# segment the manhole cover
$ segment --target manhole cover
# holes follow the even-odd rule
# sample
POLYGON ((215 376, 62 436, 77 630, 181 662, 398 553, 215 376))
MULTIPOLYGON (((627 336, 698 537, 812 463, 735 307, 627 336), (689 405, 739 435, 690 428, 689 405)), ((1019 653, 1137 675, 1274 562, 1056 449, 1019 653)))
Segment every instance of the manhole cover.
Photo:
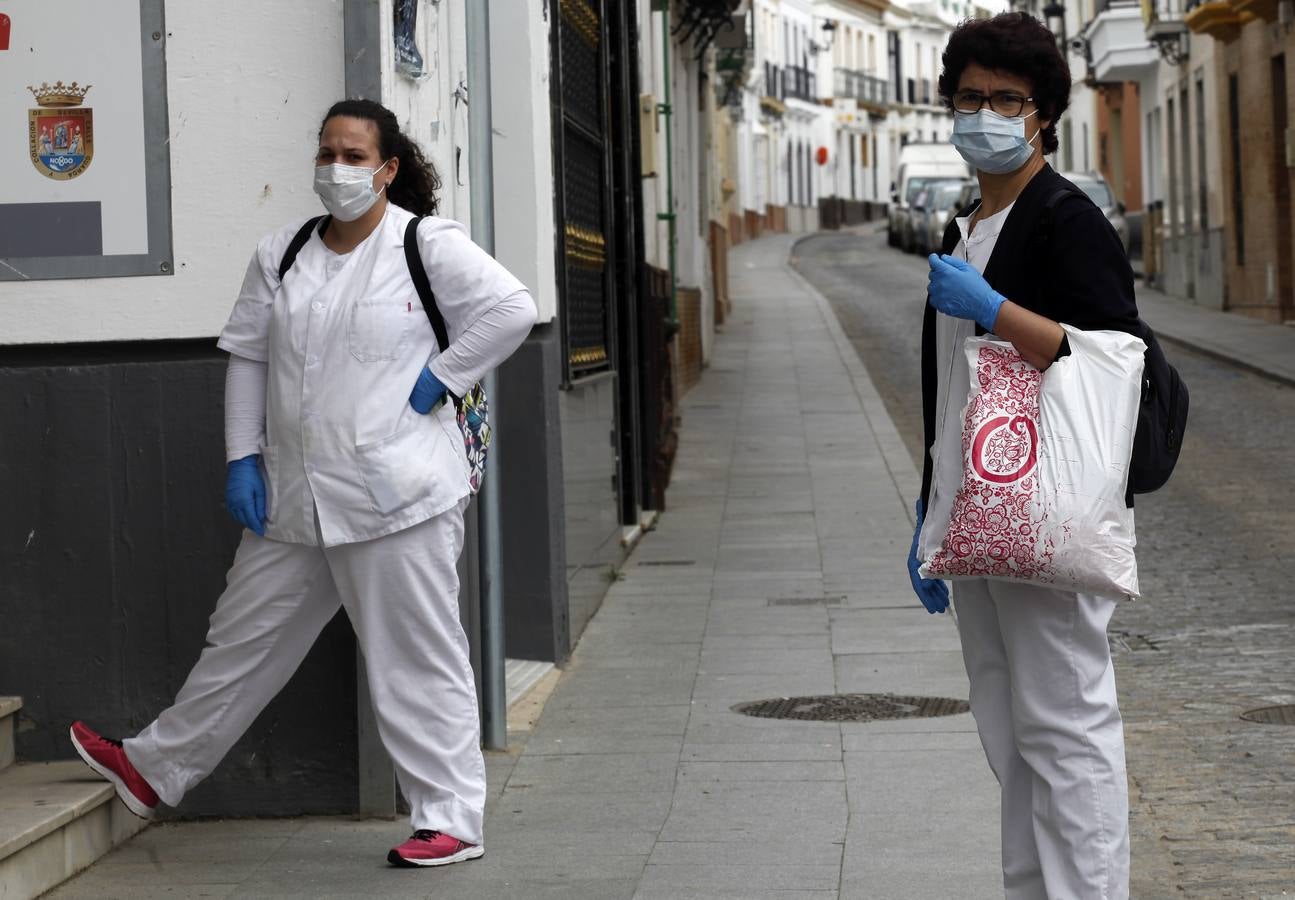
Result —
POLYGON ((889 694, 845 694, 768 699, 740 704, 732 707, 733 711, 755 717, 778 719, 841 722, 864 722, 876 720, 935 717, 959 714, 969 711, 968 701, 949 698, 905 696, 889 694))
POLYGON ((1241 714, 1241 718, 1248 721, 1263 724, 1295 726, 1295 705, 1280 705, 1247 711, 1241 714))

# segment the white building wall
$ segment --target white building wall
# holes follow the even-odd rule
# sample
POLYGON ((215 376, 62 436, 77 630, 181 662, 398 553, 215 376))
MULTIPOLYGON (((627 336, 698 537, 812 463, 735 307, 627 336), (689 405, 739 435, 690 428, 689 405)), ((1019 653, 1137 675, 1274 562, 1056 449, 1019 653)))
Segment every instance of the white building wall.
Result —
POLYGON ((1065 37, 1067 45, 1063 49, 1071 73, 1072 87, 1069 107, 1058 128, 1059 149, 1050 161, 1054 168, 1063 171, 1079 171, 1096 168, 1098 164, 1097 147, 1097 94, 1083 82, 1087 73, 1087 64, 1082 54, 1072 51, 1068 44, 1071 38, 1082 35, 1092 13, 1093 0, 1078 0, 1066 6, 1065 21, 1065 37))
MULTIPOLYGON (((267 232, 323 210, 312 189, 312 164, 320 122, 329 105, 345 96, 343 5, 339 0, 283 0, 274 4, 240 4, 238 29, 231 28, 229 5, 172 3, 167 6, 167 97, 170 134, 174 275, 0 283, 0 299, 8 313, 0 319, 0 344, 204 338, 216 336, 226 320, 257 242, 267 232)), ((445 0, 439 5, 420 8, 418 41, 429 75, 416 83, 394 76, 390 3, 381 7, 383 101, 420 143, 443 176, 442 215, 468 220, 467 107, 452 100, 453 87, 466 78, 463 0, 445 0)))
MULTIPOLYGON (((241 4, 238 28, 230 28, 230 6, 204 3, 167 4, 167 82, 171 168, 174 275, 162 276, 0 283, 0 344, 194 338, 215 336, 226 321, 258 238, 285 223, 322 210, 310 186, 316 137, 322 114, 344 94, 342 3, 313 0, 283 0, 274 4, 241 4)), ((56 4, 37 15, 59 16, 56 4)))
MULTIPOLYGON (((654 131, 651 135, 644 135, 642 140, 653 142, 657 163, 655 176, 644 181, 642 189, 646 262, 662 269, 669 267, 669 241, 668 224, 657 216, 669 208, 667 197, 667 177, 666 126, 664 117, 658 114, 653 117, 654 131)), ((639 48, 640 90, 651 93, 655 104, 664 103, 666 86, 665 75, 662 65, 661 28, 661 13, 650 12, 649 0, 638 0, 640 41, 639 48)))
POLYGON ((557 314, 556 262, 555 253, 552 135, 550 19, 538 4, 518 13, 514 0, 490 0, 492 87, 496 257, 528 287, 539 309, 539 322, 553 321, 557 314))

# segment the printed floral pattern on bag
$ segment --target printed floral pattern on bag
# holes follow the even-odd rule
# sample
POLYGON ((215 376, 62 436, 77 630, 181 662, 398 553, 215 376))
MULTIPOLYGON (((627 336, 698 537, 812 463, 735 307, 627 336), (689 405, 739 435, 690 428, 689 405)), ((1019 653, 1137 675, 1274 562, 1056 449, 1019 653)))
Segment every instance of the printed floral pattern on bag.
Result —
POLYGON ((492 442, 492 433, 489 418, 489 404, 487 396, 480 384, 475 384, 457 405, 457 421, 463 438, 469 466, 469 481, 472 493, 479 493, 484 479, 487 454, 492 442))
POLYGON ((1055 579, 1052 563, 1056 548, 1054 534, 1045 532, 1037 471, 1042 445, 1039 438, 1041 373, 1013 351, 983 346, 976 361, 979 389, 966 409, 962 439, 964 478, 955 498, 949 530, 940 550, 926 564, 933 577, 1006 577, 1049 583, 1055 579))

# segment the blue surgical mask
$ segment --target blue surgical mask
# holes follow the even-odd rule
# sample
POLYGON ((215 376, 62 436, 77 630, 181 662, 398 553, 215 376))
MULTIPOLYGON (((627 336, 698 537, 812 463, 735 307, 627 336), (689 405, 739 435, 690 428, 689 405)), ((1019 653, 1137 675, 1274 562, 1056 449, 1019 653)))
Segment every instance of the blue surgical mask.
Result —
POLYGON ((966 162, 978 170, 992 174, 1005 174, 1021 168, 1029 159, 1033 152, 1032 144, 1039 132, 1029 139, 1025 138, 1025 119, 1035 114, 1037 110, 1020 117, 1004 117, 986 107, 973 114, 956 113, 951 142, 966 162))

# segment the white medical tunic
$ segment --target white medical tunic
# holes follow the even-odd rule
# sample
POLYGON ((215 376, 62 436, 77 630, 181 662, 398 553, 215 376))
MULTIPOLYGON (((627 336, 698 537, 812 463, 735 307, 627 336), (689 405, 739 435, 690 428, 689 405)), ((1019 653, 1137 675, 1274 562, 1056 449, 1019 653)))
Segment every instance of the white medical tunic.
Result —
POLYGON ((327 248, 315 228, 280 286, 277 272, 284 252, 302 223, 286 226, 260 241, 218 347, 268 366, 265 439, 260 451, 268 485, 266 538, 293 543, 330 546, 368 540, 407 528, 452 508, 470 494, 467 459, 451 402, 424 416, 412 410, 408 399, 424 365, 459 396, 514 351, 535 323, 535 308, 523 284, 469 238, 466 229, 455 221, 429 216, 418 225, 419 253, 449 333, 450 347, 443 356, 412 282, 403 249, 404 231, 413 214, 390 203, 380 225, 349 254, 337 254, 327 248))

